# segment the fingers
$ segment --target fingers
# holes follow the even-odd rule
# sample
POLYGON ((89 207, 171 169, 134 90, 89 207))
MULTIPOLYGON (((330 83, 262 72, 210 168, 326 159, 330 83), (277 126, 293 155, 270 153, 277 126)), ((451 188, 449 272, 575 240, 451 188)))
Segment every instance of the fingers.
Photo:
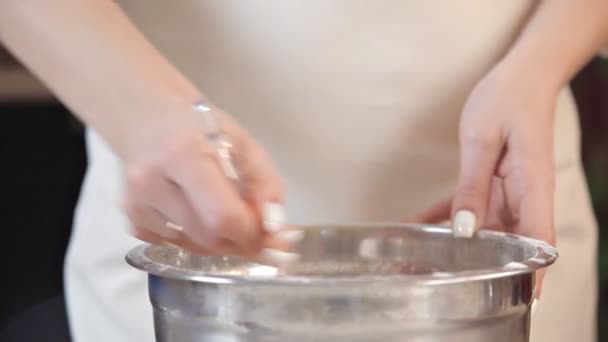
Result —
POLYGON ((159 213, 148 207, 138 205, 131 201, 127 201, 124 207, 124 209, 133 225, 133 232, 136 237, 154 244, 160 244, 165 242, 176 243, 180 240, 180 231, 166 227, 166 222, 159 213))
POLYGON ((517 232, 546 242, 551 244, 555 244, 554 209, 555 170, 552 145, 549 138, 541 138, 546 144, 541 144, 537 141, 536 132, 528 132, 517 139, 514 147, 517 151, 514 168, 517 172, 516 177, 509 177, 519 184, 507 184, 508 188, 518 189, 516 201, 519 206, 517 213, 519 214, 517 232))
POLYGON ((527 192, 523 196, 520 206, 519 213, 520 217, 517 229, 517 233, 537 239, 541 240, 553 245, 555 244, 555 234, 553 214, 553 189, 550 187, 534 186, 532 187, 527 187, 527 192))
POLYGON ((128 175, 127 190, 128 195, 125 208, 133 224, 141 230, 147 230, 165 241, 184 246, 189 245, 191 250, 203 250, 207 254, 235 254, 236 248, 232 242, 210 233, 196 214, 180 189, 166 178, 156 169, 148 167, 144 168, 131 169, 128 175), (191 239, 188 234, 195 232, 198 239, 191 239), (184 240, 188 240, 187 244, 184 240))
POLYGON ((152 244, 159 245, 178 246, 198 255, 225 255, 223 254, 216 254, 192 244, 186 239, 179 239, 172 241, 167 240, 164 236, 159 235, 147 229, 140 228, 134 227, 131 232, 133 236, 141 240, 152 244))
MULTIPOLYGON (((554 205, 555 171, 553 144, 553 129, 540 130, 529 127, 523 127, 518 130, 513 143, 514 157, 514 167, 517 177, 510 177, 520 184, 506 184, 510 189, 518 189, 517 197, 512 206, 519 205, 515 209, 518 214, 518 222, 515 233, 534 238, 555 245, 556 241, 556 236, 554 220, 554 205)), ((537 272, 536 297, 540 296, 545 271, 537 272)))
POLYGON ((133 223, 138 225, 133 227, 132 232, 133 236, 141 240, 158 245, 164 245, 179 246, 199 255, 232 255, 228 249, 223 250, 223 253, 219 253, 203 248, 190 242, 179 230, 166 225, 165 221, 161 215, 152 209, 144 207, 137 207, 130 205, 126 210, 133 223))
POLYGON ((241 148, 242 153, 239 157, 239 162, 242 166, 241 171, 248 190, 245 195, 249 198, 259 201, 266 202, 282 202, 284 198, 284 185, 281 177, 275 168, 271 159, 266 151, 254 140, 247 136, 242 139, 243 147, 241 148))
MULTIPOLYGON (((209 234, 231 241, 244 250, 251 249, 256 243, 259 236, 259 231, 256 218, 251 209, 241 197, 234 185, 223 173, 218 164, 214 153, 204 141, 177 147, 172 152, 171 164, 165 167, 166 176, 177 184, 181 189, 186 199, 209 234)), ((195 243, 203 245, 209 236, 194 227, 184 227, 188 236, 192 238, 195 243)))
POLYGON ((258 219, 267 233, 273 234, 283 229, 286 221, 285 212, 283 205, 284 193, 284 186, 282 180, 264 149, 251 139, 246 137, 243 159, 238 159, 242 166, 242 175, 244 182, 247 186, 245 196, 254 208, 255 212, 259 214, 258 219))
POLYGON ((505 179, 495 176, 492 181, 490 197, 486 214, 483 224, 483 228, 498 231, 510 231, 517 223, 515 220, 508 204, 506 187, 505 189, 505 179))
MULTIPOLYGON (((555 245, 556 241, 556 236, 554 223, 553 200, 553 185, 551 178, 551 172, 543 175, 541 170, 535 170, 531 167, 524 172, 528 173, 525 189, 519 208, 519 223, 517 227, 516 233, 534 238, 555 245)), ((535 292, 537 298, 540 298, 541 291, 544 278, 545 270, 542 270, 537 273, 535 292)))
POLYGON ((134 226, 131 230, 131 234, 136 238, 140 240, 145 241, 151 244, 158 245, 162 245, 167 243, 167 242, 163 237, 153 233, 145 229, 138 228, 134 226))
POLYGON ((472 237, 479 226, 485 219, 487 212, 493 176, 502 151, 504 140, 496 132, 466 129, 461 135, 461 162, 459 178, 451 209, 453 229, 455 237, 472 237))
POLYGON ((163 241, 211 254, 237 254, 241 256, 254 255, 264 248, 286 249, 286 239, 293 239, 295 235, 288 232, 271 237, 267 232, 276 233, 284 228, 285 217, 282 205, 283 197, 283 184, 265 151, 237 126, 228 121, 225 127, 233 141, 239 144, 232 147, 239 175, 244 171, 237 184, 223 173, 217 153, 202 134, 189 134, 172 139, 171 143, 164 143, 160 151, 148 151, 147 160, 132 162, 127 171, 127 200, 125 208, 138 237, 155 243, 163 241), (175 223, 180 230, 167 230, 167 222, 175 223))
MULTIPOLYGON (((264 237, 261 242, 258 250, 253 250, 243 251, 235 248, 221 247, 217 247, 212 250, 203 248, 194 244, 182 234, 170 232, 162 231, 158 233, 148 228, 142 228, 137 226, 132 228, 132 235, 139 239, 155 245, 162 245, 177 246, 185 249, 198 255, 204 255, 208 256, 212 255, 221 256, 234 256, 245 257, 252 260, 259 259, 268 259, 264 251, 274 251, 288 253, 292 248, 289 240, 285 240, 270 236, 264 237)), ((171 229, 166 226, 165 230, 171 229)))
POLYGON ((405 220, 406 222, 419 223, 439 223, 450 220, 451 207, 452 205, 452 197, 450 197, 437 202, 428 208, 422 211, 417 213, 410 217, 405 220))

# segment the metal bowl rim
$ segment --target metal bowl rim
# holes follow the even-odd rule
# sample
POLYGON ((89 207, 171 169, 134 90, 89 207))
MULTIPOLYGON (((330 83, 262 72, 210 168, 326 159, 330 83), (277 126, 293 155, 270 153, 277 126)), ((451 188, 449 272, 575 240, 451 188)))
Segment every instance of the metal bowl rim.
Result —
MULTIPOLYGON (((145 243, 138 246, 129 251, 125 257, 127 263, 136 268, 149 274, 163 278, 211 284, 225 284, 288 285, 338 285, 342 284, 357 285, 364 285, 371 282, 400 282, 405 285, 422 286, 446 285, 503 278, 532 273, 542 268, 548 267, 555 262, 558 257, 557 249, 545 242, 509 233, 481 229, 478 233, 480 237, 489 236, 508 239, 515 239, 536 248, 536 255, 524 261, 517 262, 522 265, 516 269, 505 266, 462 272, 456 272, 440 277, 431 274, 411 275, 402 274, 392 275, 364 275, 348 277, 333 277, 291 276, 268 277, 247 275, 236 275, 216 274, 193 271, 185 271, 175 266, 156 263, 147 257, 145 251, 152 245, 145 243)), ((304 229, 309 228, 365 229, 377 228, 406 229, 445 234, 452 234, 451 228, 445 226, 416 224, 394 223, 383 223, 326 224, 304 225, 298 226, 304 229)))

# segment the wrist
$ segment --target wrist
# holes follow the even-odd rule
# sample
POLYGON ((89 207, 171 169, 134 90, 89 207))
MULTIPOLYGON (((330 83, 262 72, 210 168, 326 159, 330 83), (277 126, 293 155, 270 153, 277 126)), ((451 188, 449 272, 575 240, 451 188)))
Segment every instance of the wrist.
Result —
POLYGON ((144 158, 147 153, 154 153, 154 149, 168 147, 181 137, 198 135, 202 129, 202 124, 201 120, 192 109, 192 104, 196 97, 188 96, 163 95, 149 98, 132 104, 118 115, 114 115, 117 119, 113 125, 103 125, 101 133, 118 156, 126 163, 144 158))
POLYGON ((513 55, 508 55, 494 67, 493 72, 497 73, 504 82, 511 82, 514 88, 520 89, 520 91, 527 92, 536 96, 557 96, 562 89, 569 84, 570 78, 565 72, 565 68, 558 65, 544 65, 536 60, 513 55))

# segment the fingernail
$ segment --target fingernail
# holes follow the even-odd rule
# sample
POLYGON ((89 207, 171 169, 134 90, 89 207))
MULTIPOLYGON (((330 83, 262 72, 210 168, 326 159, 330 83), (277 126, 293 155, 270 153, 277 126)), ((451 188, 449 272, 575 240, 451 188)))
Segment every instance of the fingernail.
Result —
POLYGON ((373 238, 367 238, 369 239, 365 239, 360 243, 359 248, 359 255, 362 257, 370 259, 377 259, 378 257, 378 241, 380 240, 373 238))
POLYGON ((304 230, 298 229, 295 229, 291 230, 284 230, 277 233, 274 236, 284 241, 291 243, 296 243, 300 241, 304 238, 305 234, 304 230))
POLYGON ((272 234, 277 232, 281 230, 285 224, 286 218, 285 212, 283 206, 277 203, 268 202, 264 204, 263 213, 264 229, 268 232, 272 234))
POLYGON ((453 236, 460 238, 469 238, 473 236, 475 232, 476 226, 476 217, 474 213, 468 210, 461 210, 456 213, 454 218, 453 227, 453 236))
POLYGON ((534 315, 538 307, 539 300, 536 298, 534 298, 534 299, 531 306, 531 315, 534 315))
POLYGON ((268 262, 273 263, 283 264, 293 262, 299 260, 300 256, 299 254, 286 252, 275 249, 266 248, 260 252, 260 256, 263 260, 268 262))
POLYGON ((161 238, 165 240, 176 241, 181 237, 183 228, 177 225, 167 222, 166 227, 151 226, 147 226, 143 229, 153 234, 157 235, 161 238))

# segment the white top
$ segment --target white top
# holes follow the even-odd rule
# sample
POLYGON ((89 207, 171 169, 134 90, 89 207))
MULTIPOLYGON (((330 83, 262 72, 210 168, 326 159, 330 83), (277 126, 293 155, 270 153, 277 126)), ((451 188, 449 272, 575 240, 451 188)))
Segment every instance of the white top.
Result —
MULTIPOLYGON (((459 115, 467 95, 475 83, 507 50, 536 3, 530 0, 489 1, 485 0, 433 1, 376 0, 258 1, 215 0, 123 1, 123 5, 154 43, 220 107, 230 112, 268 149, 288 182, 288 212, 294 223, 369 220, 399 220, 449 193, 455 183, 458 167, 457 128, 459 115)), ((124 261, 124 254, 139 242, 127 236, 127 222, 116 206, 119 196, 120 172, 118 162, 94 133, 88 136, 90 163, 76 217, 75 230, 68 256, 66 277, 68 305, 75 342, 111 341, 116 342, 152 341, 152 317, 148 300, 144 274, 131 269, 124 261)), ((569 92, 565 90, 559 102, 556 129, 556 152, 558 164, 578 163, 579 144, 575 109, 569 92)))

